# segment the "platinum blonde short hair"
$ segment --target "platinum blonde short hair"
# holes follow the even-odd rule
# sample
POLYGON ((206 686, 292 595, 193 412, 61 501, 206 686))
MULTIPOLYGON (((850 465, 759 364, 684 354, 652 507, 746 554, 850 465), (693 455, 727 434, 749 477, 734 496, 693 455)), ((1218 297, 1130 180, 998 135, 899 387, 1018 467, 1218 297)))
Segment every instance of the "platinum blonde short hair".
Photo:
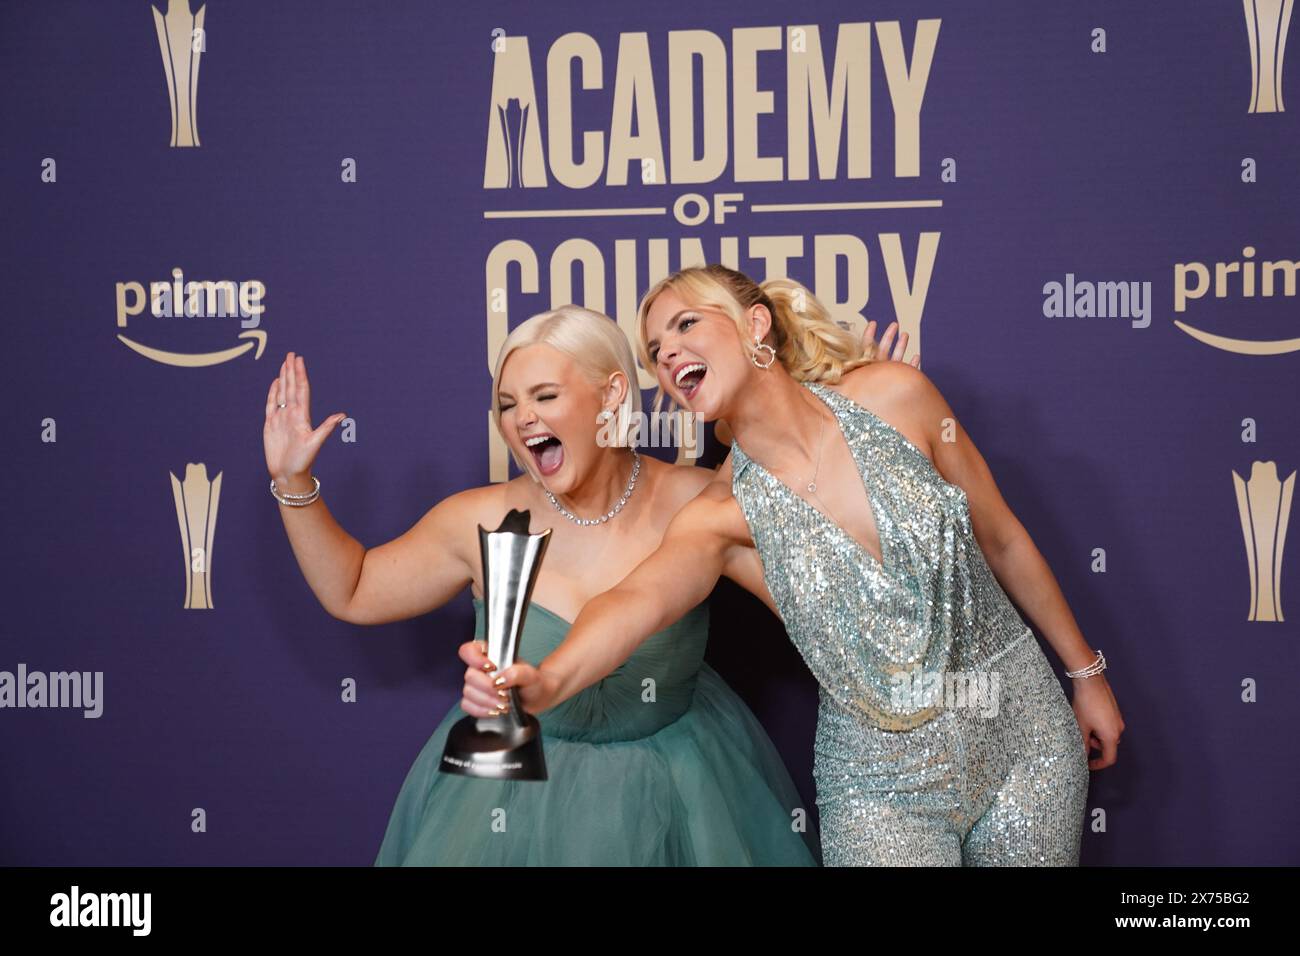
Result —
MULTIPOLYGON (((498 354, 493 372, 492 416, 499 433, 504 437, 501 427, 499 390, 500 376, 506 360, 513 351, 530 345, 546 344, 569 356, 594 386, 603 387, 612 373, 622 372, 627 382, 627 393, 614 416, 618 444, 627 445, 634 422, 634 413, 640 414, 642 405, 636 363, 627 337, 613 319, 605 314, 570 303, 530 317, 509 333, 498 354)), ((521 471, 532 474, 510 447, 511 454, 521 471)))

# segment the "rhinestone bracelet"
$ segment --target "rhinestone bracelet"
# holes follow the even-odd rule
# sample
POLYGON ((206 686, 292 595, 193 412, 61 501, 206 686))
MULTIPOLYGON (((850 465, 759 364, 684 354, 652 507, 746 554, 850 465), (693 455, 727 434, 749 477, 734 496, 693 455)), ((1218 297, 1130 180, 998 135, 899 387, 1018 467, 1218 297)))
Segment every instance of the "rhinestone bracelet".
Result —
POLYGON ((304 493, 295 493, 281 492, 276 489, 275 479, 270 480, 270 492, 280 504, 292 507, 303 507, 313 502, 320 496, 320 480, 313 475, 314 487, 312 491, 304 493))
POLYGON ((1097 652, 1097 659, 1089 665, 1081 669, 1074 671, 1066 671, 1066 676, 1073 678, 1087 678, 1095 675, 1106 669, 1107 665, 1104 656, 1099 649, 1097 652))

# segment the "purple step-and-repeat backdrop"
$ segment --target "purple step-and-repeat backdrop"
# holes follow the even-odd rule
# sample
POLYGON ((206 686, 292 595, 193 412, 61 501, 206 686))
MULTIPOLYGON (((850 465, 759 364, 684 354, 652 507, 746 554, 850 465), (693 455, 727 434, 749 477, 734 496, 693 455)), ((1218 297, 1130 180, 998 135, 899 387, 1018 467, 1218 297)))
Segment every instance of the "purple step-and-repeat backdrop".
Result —
MULTIPOLYGON (((487 415, 491 361, 508 328, 553 305, 577 300, 632 328, 638 295, 667 270, 706 259, 806 282, 848 326, 899 321, 1055 573, 1091 645, 1104 649, 1127 726, 1118 765, 1093 775, 1083 852, 1085 864, 1297 864, 1298 560, 1285 556, 1297 464, 1298 64, 1285 65, 1292 0, 1058 4, 1007 2, 494 3, 88 0, 0 7, 0 208, 11 347, 3 379, 5 598, 0 634, 0 864, 371 864, 406 769, 460 690, 456 647, 473 629, 469 593, 421 619, 364 629, 325 614, 299 573, 268 486, 260 438, 267 385, 289 349, 307 356, 317 418, 348 412, 316 463, 330 511, 368 547, 400 535, 443 496, 516 473, 487 415)), ((725 583, 716 593, 708 658, 752 706, 779 747, 809 807, 817 688, 772 615, 725 583)), ((696 468, 725 452, 713 443, 696 468)))

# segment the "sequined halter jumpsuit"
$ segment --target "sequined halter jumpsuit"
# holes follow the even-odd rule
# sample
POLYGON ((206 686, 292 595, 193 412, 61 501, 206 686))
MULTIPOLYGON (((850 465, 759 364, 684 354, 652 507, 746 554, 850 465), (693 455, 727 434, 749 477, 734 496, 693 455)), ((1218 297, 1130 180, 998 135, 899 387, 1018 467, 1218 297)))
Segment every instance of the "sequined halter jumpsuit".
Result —
POLYGON ((1036 639, 995 578, 973 534, 965 491, 945 481, 927 457, 896 429, 856 402, 817 382, 804 385, 832 410, 858 467, 878 527, 882 561, 733 443, 733 488, 762 561, 766 582, 790 637, 820 684, 814 771, 825 865, 1077 865, 1089 778, 1087 758, 1076 717, 1036 639))

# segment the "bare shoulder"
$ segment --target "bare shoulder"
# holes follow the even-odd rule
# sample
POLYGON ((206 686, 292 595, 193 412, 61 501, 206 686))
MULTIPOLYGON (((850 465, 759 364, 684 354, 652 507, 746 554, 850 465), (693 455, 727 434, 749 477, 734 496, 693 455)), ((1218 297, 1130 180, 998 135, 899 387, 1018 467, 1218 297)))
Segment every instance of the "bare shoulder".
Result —
POLYGON ((437 527, 466 529, 472 532, 480 522, 486 527, 494 528, 512 507, 518 507, 523 498, 523 489, 515 484, 521 480, 531 481, 525 476, 520 476, 510 481, 475 487, 451 494, 434 505, 426 515, 437 527))
POLYGON ((839 391, 868 408, 878 405, 894 404, 901 400, 914 399, 935 386, 924 372, 904 362, 890 361, 876 361, 854 369, 843 376, 837 387, 839 391))
POLYGON ((834 388, 893 427, 933 460, 933 434, 937 434, 944 418, 953 414, 937 388, 924 372, 906 363, 893 361, 878 361, 849 371, 834 388))
POLYGON ((716 477, 715 473, 707 468, 669 464, 643 456, 643 462, 653 461, 653 468, 661 470, 657 477, 663 503, 676 510, 698 495, 702 489, 716 477))

